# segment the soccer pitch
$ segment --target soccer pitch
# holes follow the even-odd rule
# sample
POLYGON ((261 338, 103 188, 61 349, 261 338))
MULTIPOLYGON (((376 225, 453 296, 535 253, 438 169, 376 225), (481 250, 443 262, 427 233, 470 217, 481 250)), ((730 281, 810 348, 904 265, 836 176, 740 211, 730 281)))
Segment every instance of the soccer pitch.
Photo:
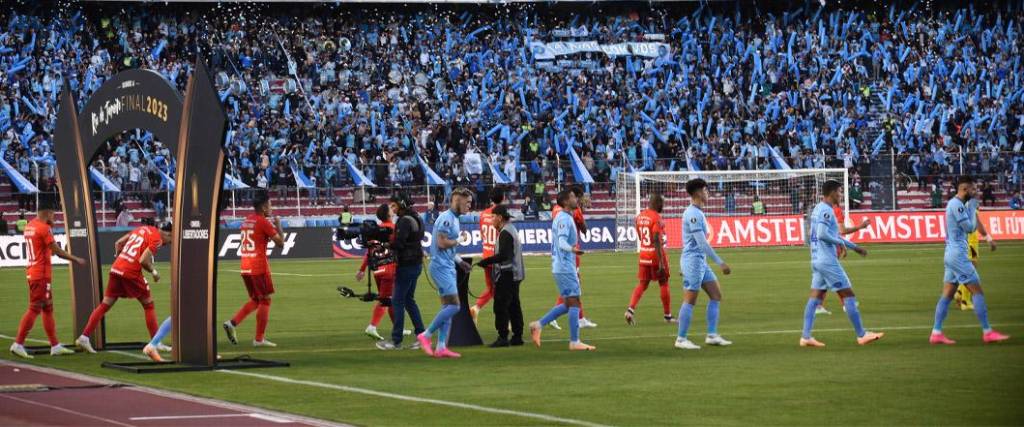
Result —
MULTIPOLYGON (((946 334, 959 342, 951 347, 930 346, 927 340, 942 279, 942 245, 870 245, 867 259, 852 254, 844 262, 857 294, 866 328, 887 333, 880 342, 860 347, 834 294, 825 301, 834 314, 817 318, 815 336, 829 346, 820 350, 797 347, 810 278, 809 255, 805 247, 718 250, 734 271, 727 277, 715 268, 723 287, 720 332, 735 343, 730 347, 683 351, 672 348, 676 326, 663 323, 657 285, 653 283, 638 307, 638 326, 626 326, 622 316, 636 281, 635 253, 596 253, 583 256, 583 301, 587 316, 600 326, 582 331, 583 340, 599 348, 593 353, 567 351, 567 331, 545 330, 543 347, 461 348, 462 360, 434 360, 417 351, 379 352, 363 333, 372 305, 338 297, 335 288, 339 283, 358 289, 353 276, 359 264, 353 260, 271 260, 276 290, 267 337, 280 346, 273 349, 250 347, 256 318, 251 315, 239 329, 240 345, 232 346, 221 333, 218 348, 225 358, 244 354, 291 362, 291 368, 221 372, 138 375, 99 368, 103 360, 127 361, 142 353, 81 354, 65 357, 38 356, 30 363, 356 425, 517 425, 562 424, 590 425, 767 424, 1020 424, 1024 418, 1024 346, 1024 242, 1002 242, 995 253, 984 250, 979 268, 994 328, 1015 337, 999 345, 984 345, 975 315, 952 308, 946 323, 946 334)), ((522 287, 523 312, 528 321, 540 317, 555 301, 549 257, 527 257, 527 277, 522 287)), ((22 268, 0 269, 0 332, 9 346, 28 298, 22 268)), ((108 338, 117 341, 140 341, 147 337, 140 306, 136 301, 122 300, 107 314, 108 338)), ((218 321, 228 319, 246 299, 236 262, 221 262, 218 285, 218 321)), ((66 267, 55 267, 53 283, 58 329, 62 342, 72 343, 66 267)), ((434 290, 421 278, 417 295, 427 323, 439 307, 434 290)), ((703 343, 706 295, 700 296, 690 334, 695 342, 703 343)), ((682 296, 677 252, 671 254, 673 311, 677 313, 682 296)), ((152 284, 161 321, 169 312, 169 284, 152 284)), ((493 314, 489 307, 481 314, 479 328, 486 343, 494 339, 493 314)), ((483 290, 482 270, 475 268, 471 288, 477 294, 483 290)), ((39 322, 29 338, 45 338, 39 322)), ((391 329, 386 317, 381 331, 391 329)))

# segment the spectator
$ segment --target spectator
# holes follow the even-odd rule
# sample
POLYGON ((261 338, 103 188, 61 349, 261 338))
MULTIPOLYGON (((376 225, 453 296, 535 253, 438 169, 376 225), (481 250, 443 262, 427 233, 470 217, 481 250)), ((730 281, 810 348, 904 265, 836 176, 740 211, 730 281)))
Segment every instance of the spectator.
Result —
POLYGON ((1019 190, 1014 196, 1010 199, 1009 204, 1010 209, 1016 210, 1020 210, 1024 209, 1024 198, 1019 190))
POLYGON ((758 195, 754 195, 753 200, 751 207, 751 215, 767 215, 767 210, 766 205, 761 200, 758 195))
POLYGON ((983 185, 981 190, 982 196, 982 202, 984 206, 994 206, 996 201, 993 189, 991 183, 986 181, 983 185))
POLYGON ((24 212, 19 212, 19 218, 16 223, 16 229, 18 234, 23 234, 28 223, 28 220, 26 220, 24 212))
POLYGON ((940 183, 932 184, 932 189, 930 195, 930 207, 934 209, 940 208, 942 207, 943 195, 942 187, 940 183))
POLYGON ((527 195, 521 208, 524 219, 532 219, 534 220, 538 219, 538 207, 532 196, 527 195))
POLYGON ((346 205, 342 208, 342 212, 339 214, 338 219, 339 224, 351 224, 353 220, 353 216, 348 205, 346 205))
POLYGON ((115 221, 115 227, 129 227, 134 219, 135 219, 128 209, 122 207, 117 213, 115 221))
POLYGON ((850 187, 849 196, 850 209, 860 209, 863 203, 863 193, 860 187, 859 183, 856 183, 850 187))

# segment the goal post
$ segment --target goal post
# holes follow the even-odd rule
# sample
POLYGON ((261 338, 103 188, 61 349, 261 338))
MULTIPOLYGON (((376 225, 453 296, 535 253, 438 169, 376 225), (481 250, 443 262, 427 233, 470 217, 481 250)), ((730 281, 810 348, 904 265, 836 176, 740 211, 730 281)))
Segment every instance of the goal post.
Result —
MULTIPOLYGON (((627 230, 633 230, 636 215, 646 208, 650 195, 656 192, 665 197, 662 218, 673 225, 677 223, 690 203, 690 197, 685 191, 686 182, 692 179, 701 178, 707 181, 710 197, 703 210, 708 218, 718 218, 762 216, 772 218, 800 216, 805 219, 821 197, 821 185, 829 179, 843 183, 841 204, 846 217, 849 218, 849 173, 845 168, 827 169, 749 170, 703 171, 639 171, 619 173, 616 184, 616 225, 627 230), (756 213, 754 207, 754 202, 760 202, 756 213)), ((639 251, 639 240, 632 239, 616 241, 616 251, 639 251)), ((669 240, 680 237, 671 235, 681 233, 677 226, 666 225, 669 240)), ((757 246, 756 242, 742 242, 737 246, 757 246)))

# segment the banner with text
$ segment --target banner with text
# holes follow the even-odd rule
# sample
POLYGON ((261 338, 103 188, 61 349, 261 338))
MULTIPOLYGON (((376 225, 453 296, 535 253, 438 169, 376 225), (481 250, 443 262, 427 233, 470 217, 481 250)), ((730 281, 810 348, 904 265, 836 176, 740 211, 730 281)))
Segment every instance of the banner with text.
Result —
POLYGON ((589 52, 602 53, 610 57, 627 56, 631 55, 652 58, 664 56, 670 52, 670 45, 662 42, 633 42, 609 44, 603 44, 596 41, 552 42, 534 41, 529 41, 529 46, 535 60, 551 60, 557 57, 589 52))

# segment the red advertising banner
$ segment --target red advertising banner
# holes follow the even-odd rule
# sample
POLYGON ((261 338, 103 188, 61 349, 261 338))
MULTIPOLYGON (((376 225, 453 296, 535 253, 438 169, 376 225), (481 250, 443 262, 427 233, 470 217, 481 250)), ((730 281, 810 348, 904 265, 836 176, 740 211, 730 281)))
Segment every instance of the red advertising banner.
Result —
MULTIPOLYGON (((804 220, 802 215, 764 215, 760 216, 707 217, 710 243, 714 247, 788 246, 804 244, 804 220)), ((866 218, 872 222, 869 227, 847 236, 851 240, 858 243, 941 242, 945 240, 945 211, 915 211, 911 212, 878 212, 852 213, 847 221, 848 225, 858 224, 866 218)), ((1000 210, 996 211, 981 211, 981 221, 996 240, 1024 239, 1024 211, 1000 210)), ((681 218, 666 218, 665 224, 669 247, 675 249, 682 248, 681 218)))

